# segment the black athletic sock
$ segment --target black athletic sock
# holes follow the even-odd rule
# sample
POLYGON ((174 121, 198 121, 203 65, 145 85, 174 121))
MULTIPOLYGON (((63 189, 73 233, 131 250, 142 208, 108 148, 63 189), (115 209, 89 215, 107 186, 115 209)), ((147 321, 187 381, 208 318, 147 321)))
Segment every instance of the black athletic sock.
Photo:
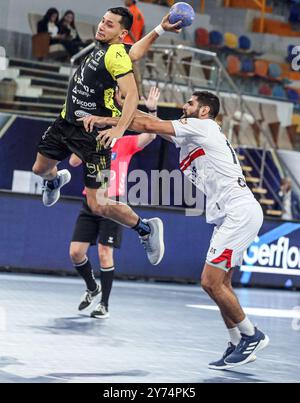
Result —
POLYGON ((149 224, 141 219, 140 217, 139 220, 137 224, 133 227, 131 228, 136 231, 137 231, 139 235, 143 237, 144 236, 148 235, 152 232, 151 231, 149 224))
POLYGON ((97 287, 97 285, 92 268, 88 258, 86 258, 83 262, 77 265, 73 265, 79 274, 84 280, 89 291, 95 291, 97 287))
POLYGON ((108 268, 101 268, 101 281, 102 297, 101 302, 107 309, 108 307, 108 302, 112 287, 114 275, 114 267, 110 267, 108 268))
POLYGON ((54 178, 56 179, 51 180, 47 180, 45 181, 48 188, 52 190, 56 189, 59 185, 59 177, 54 178))

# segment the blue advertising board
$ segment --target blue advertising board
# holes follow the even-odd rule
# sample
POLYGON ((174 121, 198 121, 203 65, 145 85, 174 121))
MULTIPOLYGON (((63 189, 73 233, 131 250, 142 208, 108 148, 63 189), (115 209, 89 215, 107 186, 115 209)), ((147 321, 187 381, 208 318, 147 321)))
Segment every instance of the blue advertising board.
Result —
MULTIPOLYGON (((42 205, 40 197, 0 192, 0 267, 17 269, 34 270, 41 272, 57 271, 74 272, 69 256, 69 246, 76 218, 81 206, 81 199, 62 198, 56 205, 49 209, 42 205)), ((162 262, 157 268, 150 265, 134 231, 125 228, 121 250, 115 251, 117 275, 141 278, 154 278, 168 280, 191 281, 199 281, 213 229, 211 225, 206 224, 204 217, 186 216, 184 210, 143 207, 134 207, 135 211, 141 216, 147 218, 157 216, 164 220, 166 252, 162 262)), ((245 254, 241 269, 235 269, 234 280, 235 284, 300 288, 300 223, 266 219, 258 237, 245 254)), ((90 256, 94 268, 98 268, 97 248, 93 247, 90 256)))

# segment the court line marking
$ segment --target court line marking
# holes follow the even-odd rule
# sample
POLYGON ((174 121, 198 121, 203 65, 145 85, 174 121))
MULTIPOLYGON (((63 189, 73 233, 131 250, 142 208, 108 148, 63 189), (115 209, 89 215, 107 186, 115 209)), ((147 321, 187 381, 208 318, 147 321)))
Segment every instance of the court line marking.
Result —
MULTIPOLYGON (((260 308, 252 307, 247 307, 243 309, 246 314, 256 316, 273 318, 296 319, 300 319, 300 310, 296 310, 290 309, 291 310, 283 309, 260 308)), ((198 309, 214 311, 218 311, 219 313, 219 309, 217 306, 209 305, 193 305, 187 304, 186 307, 198 309)))

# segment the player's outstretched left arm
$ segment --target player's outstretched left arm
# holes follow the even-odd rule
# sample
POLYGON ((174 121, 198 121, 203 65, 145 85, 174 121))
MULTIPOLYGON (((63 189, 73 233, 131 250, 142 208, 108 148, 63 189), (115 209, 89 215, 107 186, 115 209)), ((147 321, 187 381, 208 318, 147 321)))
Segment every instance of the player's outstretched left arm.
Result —
POLYGON ((132 61, 137 61, 143 58, 157 38, 165 32, 171 32, 178 33, 182 30, 178 28, 181 24, 181 21, 179 21, 175 24, 171 24, 169 21, 169 14, 167 14, 162 20, 160 25, 159 25, 132 46, 129 52, 129 55, 132 61))
MULTIPOLYGON (((165 121, 145 113, 143 113, 141 117, 139 110, 138 112, 129 126, 128 129, 136 132, 143 133, 143 132, 150 133, 156 133, 159 135, 163 135, 171 137, 176 135, 171 121, 165 121)), ((121 118, 108 117, 91 116, 87 117, 78 119, 78 121, 82 121, 86 130, 89 131, 94 127, 116 126, 121 118)), ((105 132, 100 132, 97 139, 101 142, 99 143, 105 145, 105 140, 103 137, 105 132)))

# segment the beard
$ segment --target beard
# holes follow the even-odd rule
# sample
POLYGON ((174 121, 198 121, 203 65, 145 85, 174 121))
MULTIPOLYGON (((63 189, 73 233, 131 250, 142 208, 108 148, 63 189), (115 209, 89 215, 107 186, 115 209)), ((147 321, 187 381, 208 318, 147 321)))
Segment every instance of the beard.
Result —
POLYGON ((199 114, 200 108, 197 108, 197 110, 191 113, 187 113, 186 111, 183 111, 183 115, 182 115, 181 119, 192 118, 199 118, 199 114))

